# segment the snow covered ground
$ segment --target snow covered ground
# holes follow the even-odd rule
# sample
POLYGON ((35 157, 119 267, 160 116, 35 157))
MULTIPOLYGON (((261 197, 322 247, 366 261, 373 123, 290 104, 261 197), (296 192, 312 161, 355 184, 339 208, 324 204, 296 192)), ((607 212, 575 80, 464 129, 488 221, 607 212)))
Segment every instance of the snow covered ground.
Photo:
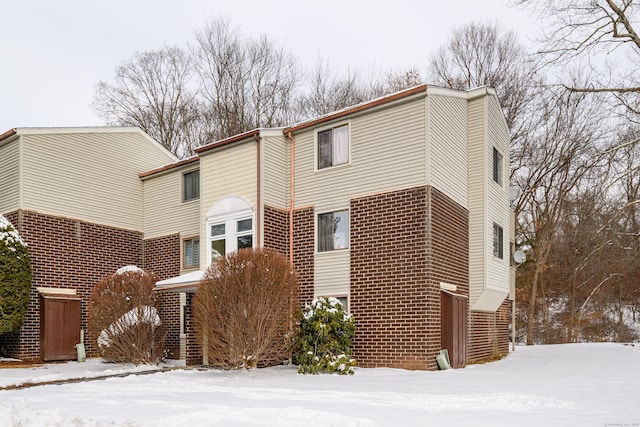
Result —
MULTIPOLYGON (((640 345, 602 344, 570 344, 565 345, 521 347, 501 361, 449 371, 423 372, 392 369, 357 369, 355 376, 298 375, 294 367, 278 367, 251 371, 179 370, 87 381, 0 391, 0 426, 303 426, 524 426, 640 426, 640 345)), ((101 363, 98 359, 83 363, 52 364, 30 369, 0 369, 0 387, 21 383, 96 376, 149 369, 101 363)))

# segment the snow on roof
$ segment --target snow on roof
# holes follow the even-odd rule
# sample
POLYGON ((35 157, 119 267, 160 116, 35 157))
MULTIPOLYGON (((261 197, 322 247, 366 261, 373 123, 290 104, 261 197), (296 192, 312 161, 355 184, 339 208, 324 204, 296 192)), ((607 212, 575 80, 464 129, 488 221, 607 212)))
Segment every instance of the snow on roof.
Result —
POLYGON ((204 278, 205 272, 200 270, 196 270, 191 272, 167 279, 156 282, 155 290, 171 291, 172 290, 184 292, 194 292, 198 283, 204 278))
POLYGON ((17 243, 23 246, 28 246, 24 241, 19 235, 14 226, 4 216, 0 214, 0 240, 5 240, 10 248, 16 243, 17 243), (8 228, 10 230, 3 231, 3 230, 8 228))

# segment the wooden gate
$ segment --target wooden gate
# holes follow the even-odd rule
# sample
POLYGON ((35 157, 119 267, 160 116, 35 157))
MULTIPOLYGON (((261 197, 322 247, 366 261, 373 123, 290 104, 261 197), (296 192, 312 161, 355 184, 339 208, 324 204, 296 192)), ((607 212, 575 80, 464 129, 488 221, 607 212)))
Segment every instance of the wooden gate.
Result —
POLYGON ((77 353, 76 344, 80 342, 80 298, 48 295, 41 295, 40 304, 40 350, 42 360, 46 361, 67 360, 72 360, 77 358, 77 353))
POLYGON ((445 291, 441 291, 441 347, 448 350, 451 366, 454 368, 462 368, 466 366, 467 343, 467 329, 468 299, 464 296, 455 294, 445 291))

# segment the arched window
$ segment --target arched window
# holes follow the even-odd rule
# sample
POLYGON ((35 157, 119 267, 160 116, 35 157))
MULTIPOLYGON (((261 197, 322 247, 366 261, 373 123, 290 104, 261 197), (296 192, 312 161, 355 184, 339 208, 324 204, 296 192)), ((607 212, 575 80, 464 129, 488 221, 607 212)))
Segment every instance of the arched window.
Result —
POLYGON ((254 217, 252 205, 242 197, 230 196, 219 201, 210 208, 207 214, 207 254, 208 264, 215 261, 220 257, 228 253, 234 252, 240 249, 253 247, 253 229, 254 217))

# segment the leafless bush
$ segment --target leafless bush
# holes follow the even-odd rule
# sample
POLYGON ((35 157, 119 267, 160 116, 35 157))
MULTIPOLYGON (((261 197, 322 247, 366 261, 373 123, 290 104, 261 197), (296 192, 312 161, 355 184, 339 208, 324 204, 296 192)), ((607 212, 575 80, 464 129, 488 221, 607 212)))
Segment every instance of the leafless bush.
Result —
POLYGON ((276 252, 268 250, 255 250, 245 249, 220 259, 209 268, 196 294, 194 302, 195 326, 197 336, 203 348, 207 347, 209 364, 229 369, 250 368, 279 364, 288 357, 294 342, 294 321, 298 316, 299 311, 297 278, 284 257, 276 252))
POLYGON ((137 364, 158 364, 164 356, 164 341, 166 333, 157 311, 158 301, 153 290, 157 277, 138 269, 122 269, 117 273, 104 278, 96 285, 90 297, 88 309, 89 333, 96 343, 102 357, 107 361, 119 363, 129 362, 137 364))

